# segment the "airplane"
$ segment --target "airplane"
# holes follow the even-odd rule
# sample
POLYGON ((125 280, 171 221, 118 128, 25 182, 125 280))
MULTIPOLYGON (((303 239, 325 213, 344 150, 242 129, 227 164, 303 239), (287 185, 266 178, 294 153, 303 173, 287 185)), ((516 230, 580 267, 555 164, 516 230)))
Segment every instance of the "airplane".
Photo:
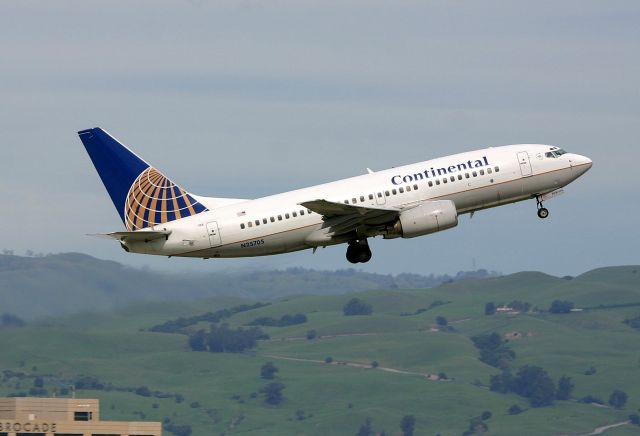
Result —
POLYGON ((539 144, 522 144, 491 147, 379 171, 366 170, 368 174, 255 199, 218 198, 199 196, 185 191, 101 128, 91 128, 78 133, 127 230, 102 234, 118 241, 127 252, 155 255, 204 258, 229 258, 272 255, 347 243, 346 258, 350 263, 366 263, 373 257, 367 239, 379 236, 386 239, 419 237, 455 227, 461 214, 473 215, 476 211, 530 199, 536 199, 538 217, 545 219, 550 214, 543 202, 562 193, 563 188, 592 168, 592 159, 568 152, 559 147, 539 144))

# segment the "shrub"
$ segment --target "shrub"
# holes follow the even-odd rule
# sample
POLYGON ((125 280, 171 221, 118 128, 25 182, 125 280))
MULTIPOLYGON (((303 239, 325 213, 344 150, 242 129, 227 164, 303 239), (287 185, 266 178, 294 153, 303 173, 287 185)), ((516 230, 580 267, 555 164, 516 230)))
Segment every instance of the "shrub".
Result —
POLYGON ((271 405, 277 405, 281 403, 284 398, 282 392, 283 389, 285 389, 285 385, 281 383, 277 382, 271 382, 266 386, 260 389, 260 392, 264 394, 265 402, 271 405))
POLYGON ((628 398, 627 394, 623 391, 619 390, 614 390, 611 394, 608 401, 609 405, 617 409, 622 409, 626 404, 628 398))
POLYGON ((412 415, 405 415, 402 419, 400 425, 401 429, 403 433, 403 436, 413 436, 415 427, 415 417, 412 415))
POLYGON ((493 302, 489 302, 485 304, 485 308, 484 313, 489 316, 492 315, 496 313, 496 306, 493 302))
POLYGON ((554 300, 549 308, 549 312, 556 314, 563 314, 570 313, 574 306, 574 302, 559 300, 554 300))
POLYGON ((267 362, 261 366, 261 378, 265 379, 269 379, 269 380, 274 378, 274 375, 280 370, 271 362, 267 362))
POLYGON ((373 312, 372 306, 370 304, 366 303, 358 298, 353 298, 346 303, 343 307, 343 312, 345 316, 364 315, 371 315, 373 312))
POLYGON ((511 415, 517 415, 523 412, 523 410, 517 404, 513 404, 508 410, 508 414, 511 415))

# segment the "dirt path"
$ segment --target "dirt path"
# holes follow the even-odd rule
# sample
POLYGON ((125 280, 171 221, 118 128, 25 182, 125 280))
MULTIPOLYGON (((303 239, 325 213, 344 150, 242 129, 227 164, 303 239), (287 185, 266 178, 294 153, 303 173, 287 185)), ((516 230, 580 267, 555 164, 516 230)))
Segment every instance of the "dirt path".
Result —
POLYGON ((311 363, 338 365, 364 369, 374 369, 391 373, 408 375, 419 376, 431 381, 440 381, 438 375, 426 373, 408 371, 392 368, 377 366, 379 367, 374 368, 369 364, 365 364, 361 363, 344 361, 333 361, 329 363, 325 362, 324 360, 299 358, 277 355, 266 354, 261 356, 275 359, 311 363))
MULTIPOLYGON (((604 433, 608 430, 614 428, 629 424, 631 422, 627 421, 622 421, 624 422, 620 422, 603 426, 599 427, 595 429, 590 433, 580 434, 574 436, 592 436, 599 435, 604 433)), ((566 435, 564 434, 560 436, 572 436, 570 435, 566 435)))

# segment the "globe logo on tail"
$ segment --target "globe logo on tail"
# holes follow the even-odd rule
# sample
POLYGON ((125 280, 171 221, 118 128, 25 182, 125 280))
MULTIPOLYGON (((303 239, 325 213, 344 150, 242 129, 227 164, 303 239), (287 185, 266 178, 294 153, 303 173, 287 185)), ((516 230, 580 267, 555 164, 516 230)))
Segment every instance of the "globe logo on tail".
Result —
POLYGON ((136 178, 131 187, 126 198, 124 214, 126 227, 131 231, 139 230, 194 215, 207 210, 203 205, 181 188, 176 185, 153 167, 148 167, 136 178))

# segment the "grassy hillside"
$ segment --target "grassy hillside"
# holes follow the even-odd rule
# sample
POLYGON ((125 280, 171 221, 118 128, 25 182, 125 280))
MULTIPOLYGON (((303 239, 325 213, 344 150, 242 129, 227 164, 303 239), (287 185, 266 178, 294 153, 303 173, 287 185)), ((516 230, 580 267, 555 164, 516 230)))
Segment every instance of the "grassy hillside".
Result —
POLYGON ((215 296, 226 295, 257 299, 272 299, 294 294, 309 294, 326 295, 374 289, 417 288, 428 288, 456 279, 496 275, 483 270, 472 272, 461 272, 454 276, 405 274, 395 276, 360 272, 352 269, 340 271, 318 271, 296 268, 283 271, 260 271, 234 274, 210 273, 169 274, 150 270, 131 268, 116 262, 101 260, 77 252, 37 257, 25 257, 0 254, 0 306, 3 312, 9 312, 28 319, 46 316, 54 316, 88 310, 111 309, 142 301, 175 301, 198 300, 215 296))
MULTIPOLYGON (((375 430, 399 435, 399 423, 404 414, 416 416, 416 435, 460 435, 468 428, 469 420, 488 410, 493 414, 486 422, 492 435, 585 434, 600 426, 624 421, 640 407, 640 332, 621 322, 640 313, 640 289, 640 266, 595 270, 569 281, 535 273, 521 273, 505 277, 457 282, 426 290, 367 291, 356 295, 373 306, 373 316, 343 316, 342 307, 355 294, 289 297, 262 308, 236 314, 226 321, 235 328, 262 316, 278 318, 286 314, 305 313, 309 321, 301 325, 265 328, 272 338, 244 354, 190 352, 185 335, 147 332, 151 326, 175 318, 195 315, 247 302, 238 298, 219 298, 195 302, 141 304, 107 314, 80 314, 1 331, 0 347, 11 352, 0 353, 0 368, 7 371, 0 385, 0 394, 29 391, 37 377, 42 377, 45 389, 60 391, 80 375, 97 377, 101 382, 112 385, 110 390, 79 390, 76 396, 101 398, 105 419, 170 419, 173 423, 191 425, 194 435, 230 434, 353 435, 368 416, 375 430), (527 364, 544 367, 555 380, 566 374, 575 382, 574 399, 590 394, 606 401, 613 389, 623 389, 630 398, 623 410, 558 400, 553 407, 531 408, 524 397, 491 392, 488 388, 489 377, 500 372, 478 360, 478 352, 469 337, 488 332, 517 336, 508 343, 516 353, 513 370, 527 364), (505 303, 520 299, 545 310, 556 299, 573 301, 578 308, 595 308, 567 314, 534 313, 484 315, 485 302, 505 303), (260 366, 271 360, 279 369, 275 380, 285 384, 283 404, 266 406, 259 391, 269 382, 260 378, 260 366), (147 398, 130 391, 143 386, 162 393, 147 398), (454 331, 438 331, 436 317, 445 317, 454 331), (513 417, 506 412, 515 403, 526 411, 513 417), (304 338, 310 328, 320 336, 312 341, 304 338), (444 371, 449 380, 435 380, 444 371), (177 403, 175 393, 185 398, 177 403), (593 366, 595 373, 586 375, 593 366)), ((626 425, 607 431, 611 435, 637 435, 640 428, 626 425)))

